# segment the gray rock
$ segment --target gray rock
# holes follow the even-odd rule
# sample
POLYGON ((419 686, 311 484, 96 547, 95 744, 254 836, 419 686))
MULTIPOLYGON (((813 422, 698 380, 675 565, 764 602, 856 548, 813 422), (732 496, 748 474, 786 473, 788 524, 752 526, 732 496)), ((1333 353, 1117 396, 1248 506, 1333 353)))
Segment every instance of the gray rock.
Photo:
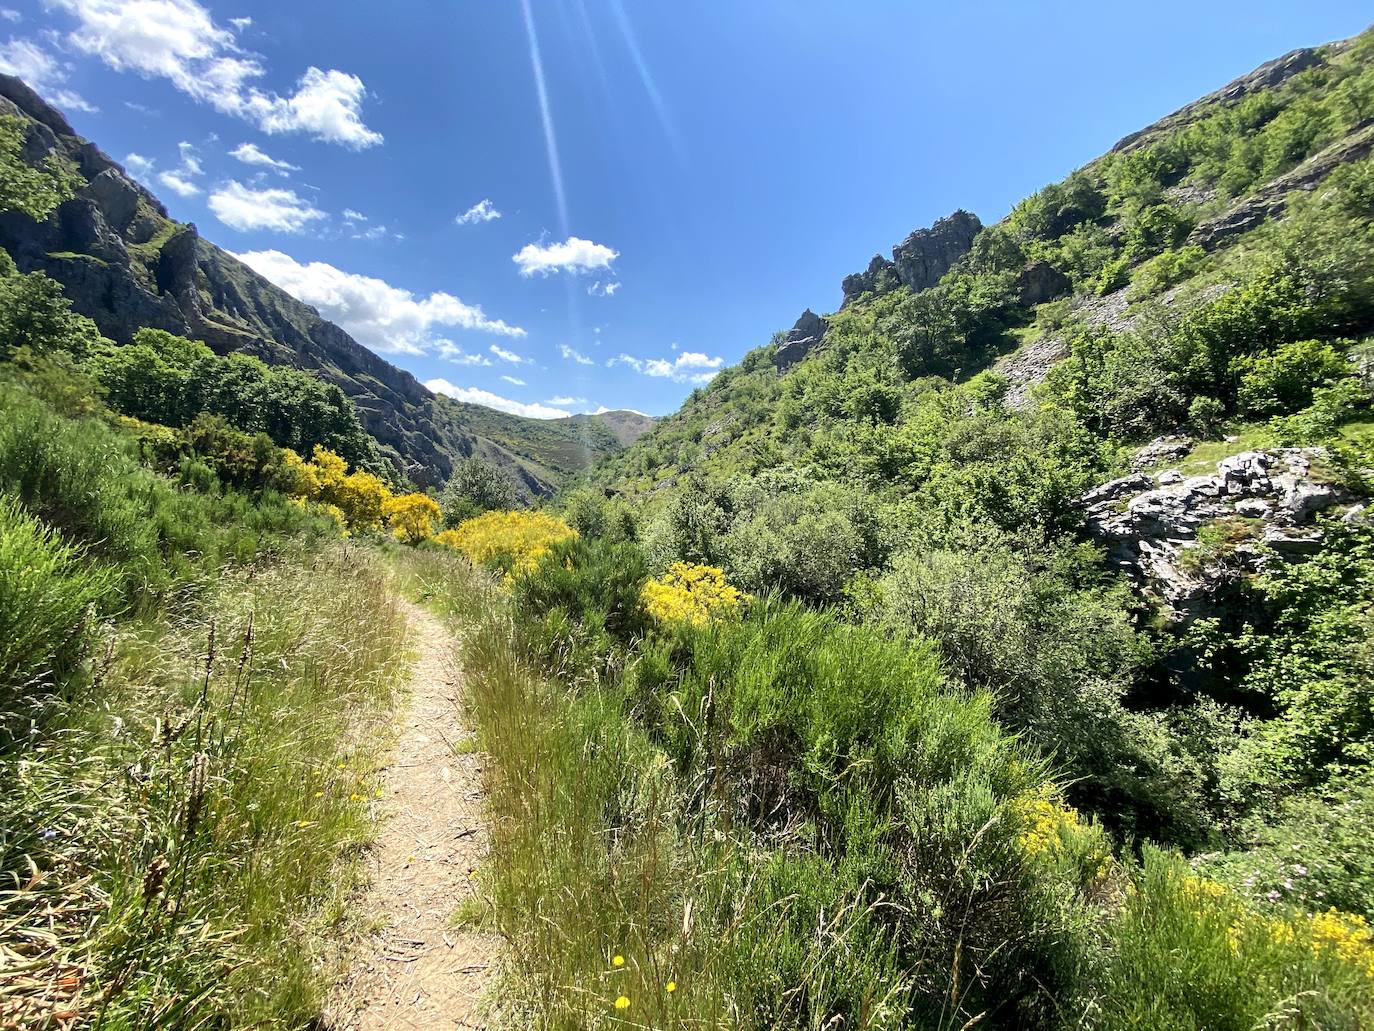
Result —
POLYGON ((1039 259, 1027 265, 1018 276, 1016 285, 1018 292, 1018 303, 1023 307, 1032 307, 1068 293, 1072 287, 1072 280, 1048 262, 1039 259))
POLYGON ((899 284, 896 265, 879 254, 874 256, 865 272, 846 276, 842 282, 843 299, 842 308, 863 294, 869 292, 881 294, 888 292, 899 284))
POLYGON ((1192 438, 1181 435, 1165 435, 1157 438, 1137 450, 1132 456, 1131 465, 1134 470, 1146 470, 1165 463, 1179 460, 1186 456, 1192 449, 1194 445, 1192 438))
MULTIPOLYGON (((1124 571, 1141 591, 1160 600, 1165 616, 1181 623, 1208 612, 1219 595, 1239 578, 1260 571, 1275 558, 1296 561, 1321 546, 1321 531, 1311 524, 1315 515, 1346 500, 1338 489, 1312 475, 1313 464, 1324 454, 1320 449, 1275 448, 1243 452, 1218 461, 1215 473, 1185 478, 1170 469, 1156 480, 1143 472, 1106 483, 1085 494, 1081 501, 1089 533, 1107 547, 1110 560, 1124 571), (1228 526, 1228 544, 1213 553, 1198 552, 1200 531, 1218 523, 1228 526)), ((1162 438, 1141 450, 1149 457, 1185 445, 1184 440, 1162 438)))
POLYGON ((823 338, 828 327, 827 321, 807 308, 786 337, 779 345, 774 357, 774 362, 779 371, 784 371, 794 365, 807 355, 823 338))
POLYGON ((934 286, 956 261, 970 250, 974 239, 982 227, 980 220, 973 214, 961 209, 936 222, 929 228, 915 231, 893 249, 893 260, 899 280, 913 291, 918 291, 934 286))

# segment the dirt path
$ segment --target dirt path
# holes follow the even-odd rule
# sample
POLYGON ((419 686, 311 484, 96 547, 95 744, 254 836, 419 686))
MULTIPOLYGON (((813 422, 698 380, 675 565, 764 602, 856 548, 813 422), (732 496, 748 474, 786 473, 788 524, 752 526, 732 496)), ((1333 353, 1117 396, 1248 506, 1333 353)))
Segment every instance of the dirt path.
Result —
POLYGON ((483 1028, 482 996, 495 970, 498 943, 492 935, 453 926, 453 912, 473 895, 470 878, 488 851, 480 771, 485 757, 455 752, 454 747, 464 736, 452 637, 435 616, 417 606, 404 602, 417 652, 412 674, 408 710, 401 718, 392 763, 385 773, 377 842, 370 857, 372 880, 365 904, 380 928, 362 943, 329 1007, 329 1026, 342 1030, 483 1028))

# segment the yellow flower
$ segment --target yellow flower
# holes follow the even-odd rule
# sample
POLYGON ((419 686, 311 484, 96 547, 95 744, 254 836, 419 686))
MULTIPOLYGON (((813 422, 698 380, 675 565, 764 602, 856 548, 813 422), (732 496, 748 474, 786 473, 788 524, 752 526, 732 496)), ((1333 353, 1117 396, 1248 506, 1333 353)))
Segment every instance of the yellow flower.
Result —
POLYGON ((726 581, 722 571, 715 567, 675 562, 662 577, 646 581, 641 596, 646 612, 661 624, 687 623, 699 626, 704 625, 717 618, 728 618, 737 615, 745 595, 726 581))
POLYGON ((325 791, 316 791, 313 797, 318 799, 324 797, 325 791))
POLYGON ((665 991, 670 994, 675 992, 677 988, 676 981, 669 980, 665 986, 665 991))
POLYGON ((563 521, 543 511, 492 511, 461 523, 457 528, 439 533, 434 539, 463 553, 476 565, 496 562, 507 568, 511 578, 533 571, 555 543, 578 536, 576 532, 563 521))
POLYGON ((612 964, 616 967, 622 967, 625 962, 624 956, 617 954, 612 957, 612 964))
POLYGON ((616 998, 614 1005, 616 1009, 622 1011, 628 1009, 630 1001, 626 996, 622 995, 616 998))

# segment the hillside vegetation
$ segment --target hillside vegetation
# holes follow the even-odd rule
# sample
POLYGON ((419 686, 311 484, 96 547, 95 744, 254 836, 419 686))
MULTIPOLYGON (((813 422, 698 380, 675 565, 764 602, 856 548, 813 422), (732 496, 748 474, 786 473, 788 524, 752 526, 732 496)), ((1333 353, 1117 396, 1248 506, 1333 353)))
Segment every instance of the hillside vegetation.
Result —
MULTIPOLYGON (((602 455, 580 482, 533 510, 489 450, 455 465, 442 491, 416 492, 358 398, 314 378, 149 322, 111 340, 42 271, 0 270, 0 1023, 39 1027, 316 1027, 357 918, 355 886, 409 645, 399 592, 434 608, 461 645, 463 695, 486 783, 491 853, 475 875, 482 901, 455 909, 453 924, 495 929, 506 945, 490 1007, 493 1026, 563 1029, 1356 1029, 1374 1025, 1374 374, 1374 34, 1284 57, 1136 135, 987 228, 966 212, 917 233, 845 283, 845 304, 752 352, 636 442, 638 419, 572 420, 533 432, 514 417, 450 406, 538 481, 602 455)), ((31 125, 0 118, 0 216, 40 226, 92 182, 63 149, 23 154, 31 125)))

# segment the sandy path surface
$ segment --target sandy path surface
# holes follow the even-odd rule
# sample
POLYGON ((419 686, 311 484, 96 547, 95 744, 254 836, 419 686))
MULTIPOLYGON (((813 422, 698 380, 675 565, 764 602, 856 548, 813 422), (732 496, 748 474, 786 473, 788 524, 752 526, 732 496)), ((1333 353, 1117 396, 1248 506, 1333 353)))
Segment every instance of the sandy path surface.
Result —
POLYGON ((390 767, 386 770, 377 841, 370 857, 372 880, 363 906, 381 928, 362 942, 328 1008, 329 1027, 352 1030, 484 1028, 483 994, 495 972, 498 942, 493 935, 453 925, 454 910, 474 896, 470 878, 488 853, 481 774, 485 756, 457 753, 454 746, 465 738, 453 637, 432 613, 404 602, 416 650, 407 710, 401 718, 390 767))

